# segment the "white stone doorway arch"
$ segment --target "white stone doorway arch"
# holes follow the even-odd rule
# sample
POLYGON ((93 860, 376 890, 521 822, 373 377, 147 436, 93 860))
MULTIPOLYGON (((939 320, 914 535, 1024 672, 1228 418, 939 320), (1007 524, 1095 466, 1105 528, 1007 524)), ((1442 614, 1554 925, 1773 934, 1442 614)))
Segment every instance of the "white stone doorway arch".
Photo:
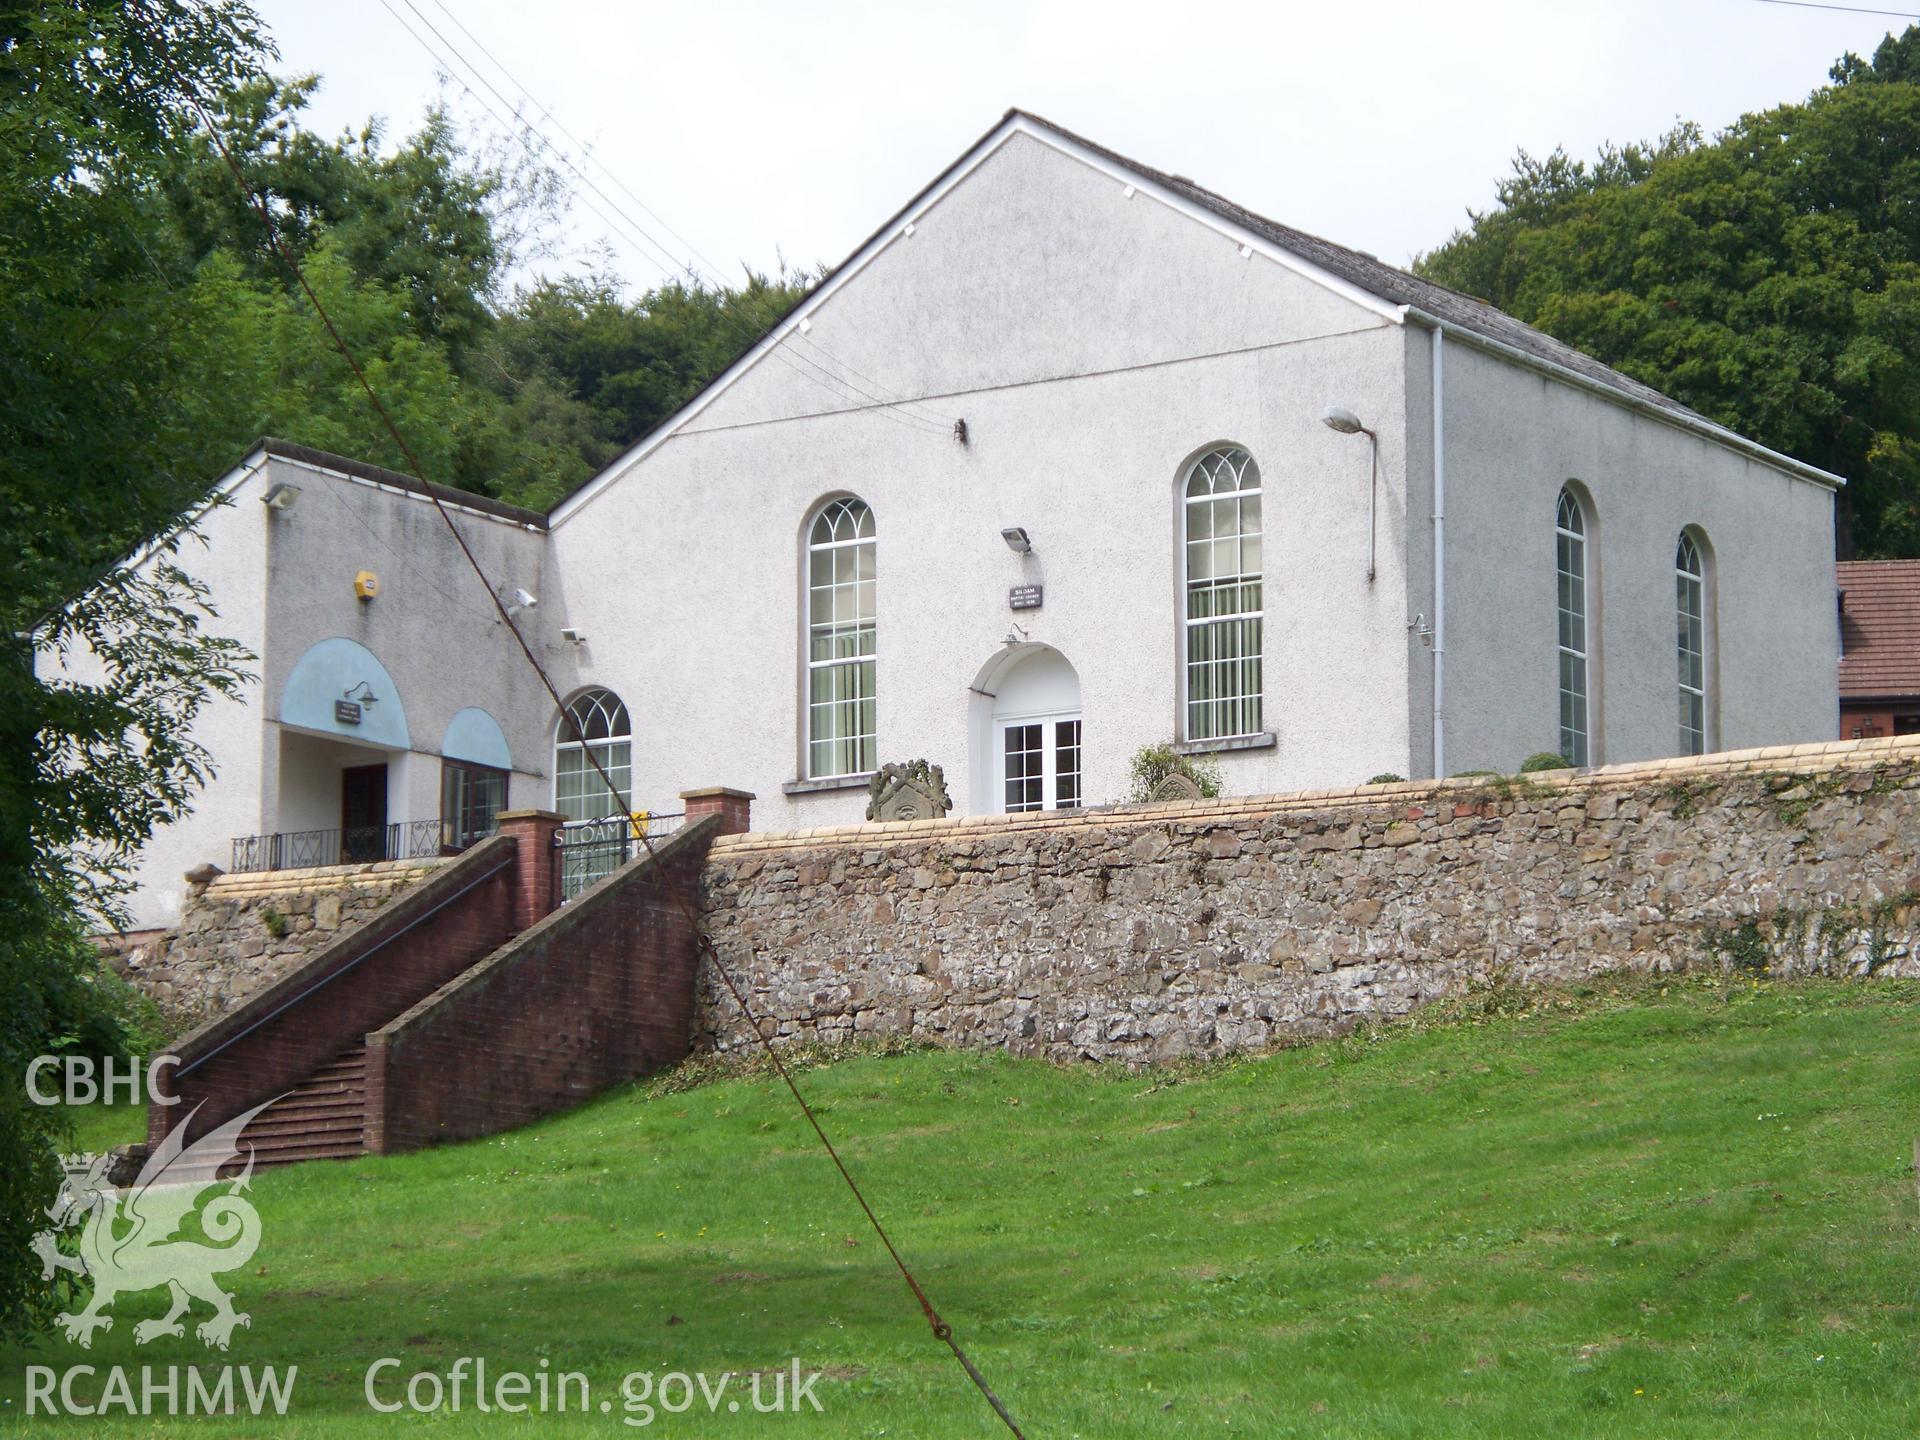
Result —
POLYGON ((1061 652, 1040 643, 1009 646, 984 665, 971 688, 969 738, 970 812, 978 814, 1023 812, 1074 808, 1083 804, 1081 695, 1078 674, 1061 652))

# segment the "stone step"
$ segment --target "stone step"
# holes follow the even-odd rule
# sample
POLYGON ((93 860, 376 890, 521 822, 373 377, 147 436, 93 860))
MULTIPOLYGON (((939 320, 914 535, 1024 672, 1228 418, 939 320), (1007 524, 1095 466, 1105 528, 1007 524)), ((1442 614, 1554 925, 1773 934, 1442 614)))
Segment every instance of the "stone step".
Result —
POLYGON ((260 1144, 277 1137, 313 1133, 338 1134, 360 1134, 364 1128, 363 1109, 357 1105, 324 1112, 306 1112, 277 1117, 270 1112, 248 1126, 244 1139, 246 1143, 260 1144))

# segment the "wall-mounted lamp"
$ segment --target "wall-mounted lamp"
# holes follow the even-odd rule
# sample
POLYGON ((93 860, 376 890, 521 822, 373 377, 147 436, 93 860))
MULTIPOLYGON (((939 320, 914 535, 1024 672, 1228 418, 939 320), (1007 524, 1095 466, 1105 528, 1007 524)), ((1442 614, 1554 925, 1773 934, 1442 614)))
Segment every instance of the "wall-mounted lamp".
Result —
POLYGON ((268 488, 261 497, 263 504, 272 511, 284 512, 292 509, 301 492, 299 488, 285 483, 275 483, 268 488))
POLYGON ((1032 543, 1027 531, 1022 527, 1008 527, 1001 530, 1001 537, 1011 551, 1019 555, 1027 555, 1032 553, 1032 543))
POLYGON ((372 693, 370 682, 363 680, 343 692, 343 699, 365 706, 371 706, 378 703, 378 697, 372 693))
POLYGON ((1015 647, 1027 641, 1030 633, 1024 628, 1015 623, 1010 623, 1009 630, 1002 643, 1008 647, 1015 647))
POLYGON ((560 634, 563 639, 575 646, 583 645, 586 640, 585 634, 573 627, 561 627, 560 634))
POLYGON ((1376 526, 1378 471, 1378 438, 1376 432, 1364 425, 1352 410, 1341 406, 1329 406, 1322 412, 1321 419, 1326 426, 1340 434, 1364 434, 1369 438, 1371 451, 1371 473, 1369 497, 1369 533, 1367 578, 1370 583, 1374 581, 1376 573, 1376 526))

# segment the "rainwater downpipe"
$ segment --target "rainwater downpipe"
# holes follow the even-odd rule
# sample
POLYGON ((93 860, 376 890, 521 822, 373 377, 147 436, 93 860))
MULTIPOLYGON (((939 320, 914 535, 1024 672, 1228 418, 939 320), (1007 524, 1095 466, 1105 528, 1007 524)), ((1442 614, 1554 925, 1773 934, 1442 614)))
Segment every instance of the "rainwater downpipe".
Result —
POLYGON ((1446 776, 1444 714, 1445 678, 1445 516, 1444 329, 1436 322, 1431 328, 1432 491, 1433 599, 1432 644, 1432 772, 1435 779, 1446 776))

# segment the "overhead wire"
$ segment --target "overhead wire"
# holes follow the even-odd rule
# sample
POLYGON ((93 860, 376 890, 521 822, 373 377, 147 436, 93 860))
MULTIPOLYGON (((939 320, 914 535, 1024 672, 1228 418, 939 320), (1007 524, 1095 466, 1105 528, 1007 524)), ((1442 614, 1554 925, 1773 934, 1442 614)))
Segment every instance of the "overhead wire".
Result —
MULTIPOLYGON (((564 127, 550 108, 538 99, 440 0, 436 4, 526 101, 581 150, 586 162, 596 166, 658 224, 688 247, 689 253, 713 273, 705 276, 689 261, 680 261, 580 169, 562 148, 553 143, 536 121, 521 119, 517 127, 461 81, 463 87, 509 135, 536 138, 542 148, 612 208, 625 227, 630 242, 636 234, 670 265, 664 273, 684 275, 697 289, 711 284, 724 301, 725 293, 717 277, 722 269, 644 203, 617 175, 564 127)), ((852 383, 817 362, 808 362, 832 384, 837 384, 880 407, 895 409, 903 418, 917 420, 929 430, 945 436, 952 433, 952 420, 864 375, 796 328, 784 337, 815 350, 827 360, 864 380, 871 390, 852 383)), ((495 86, 471 59, 422 13, 414 0, 400 0, 447 50, 445 55, 412 28, 388 0, 380 2, 415 41, 456 79, 455 62, 477 81, 518 119, 521 109, 495 86)), ((762 337, 759 328, 743 314, 722 304, 720 316, 724 324, 740 323, 734 338, 744 349, 762 337)), ((622 228, 571 186, 570 193, 606 224, 618 231, 622 228)), ((767 352, 784 360, 786 355, 777 344, 767 352)))
MULTIPOLYGON (((851 390, 874 405, 871 412, 890 420, 944 436, 951 433, 951 426, 943 420, 937 423, 899 409, 896 403, 862 391, 833 375, 822 366, 809 362, 811 369, 801 369, 793 356, 774 345, 768 352, 771 357, 796 374, 844 402, 851 390)), ((576 176, 581 173, 555 149, 548 138, 524 122, 517 125, 512 118, 501 115, 485 97, 477 93, 462 79, 449 60, 411 26, 389 0, 381 0, 382 5, 409 36, 510 136, 524 136, 531 132, 543 148, 552 151, 576 176)), ((698 281, 697 272, 683 266, 645 232, 637 229, 629 218, 623 223, 610 217, 576 188, 568 185, 569 197, 577 201, 609 227, 610 232, 625 239, 637 249, 636 234, 642 244, 652 246, 664 259, 642 255, 669 278, 683 272, 690 280, 698 281)), ((486 83, 472 64, 462 54, 458 61, 481 82, 486 83)), ((731 322, 736 313, 723 305, 719 313, 724 322, 731 322)), ((505 104, 511 104, 490 83, 487 88, 505 104)), ((852 409, 866 411, 869 407, 856 405, 852 409)), ((540 155, 527 146, 537 161, 540 155)), ((745 329, 735 332, 745 337, 745 329)), ((408 0, 401 0, 413 9, 408 0)), ((596 194, 605 194, 594 187, 596 194)))
MULTIPOLYGON (((620 794, 500 595, 388 408, 381 399, 295 257, 282 240, 266 200, 250 184, 195 90, 173 67, 163 44, 154 48, 226 164, 240 190, 258 216, 269 243, 306 298, 438 514, 520 650, 610 795, 620 794)), ((638 836, 653 863, 662 888, 679 910, 702 955, 718 975, 899 1272, 937 1339, 946 1345, 969 1378, 1016 1440, 1025 1437, 1010 1411, 963 1348, 908 1265, 799 1088, 769 1034, 714 945, 682 885, 660 861, 656 846, 643 829, 638 836)))
POLYGON ((1757 0, 1757 2, 1782 6, 1835 12, 1920 20, 1920 12, 1899 11, 1829 3, 1819 3, 1815 0, 1757 0))

